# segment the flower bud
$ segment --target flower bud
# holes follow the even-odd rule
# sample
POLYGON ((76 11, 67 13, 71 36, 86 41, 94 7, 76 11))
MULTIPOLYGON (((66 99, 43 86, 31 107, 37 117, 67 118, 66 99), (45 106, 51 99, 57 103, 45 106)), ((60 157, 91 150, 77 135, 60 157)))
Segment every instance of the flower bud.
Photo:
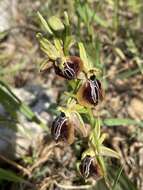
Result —
POLYGON ((63 63, 63 68, 60 67, 61 61, 63 61, 59 58, 58 57, 54 64, 55 73, 60 76, 69 80, 71 80, 77 78, 78 75, 82 69, 83 64, 80 58, 76 56, 71 56, 65 59, 67 60, 63 63))
POLYGON ((100 101, 103 99, 103 92, 100 81, 96 79, 97 78, 93 75, 83 84, 82 84, 78 91, 77 95, 77 99, 80 104, 86 107, 92 107, 96 106, 99 102, 100 101))
POLYGON ((88 155, 84 157, 81 162, 79 167, 81 175, 85 178, 93 177, 95 180, 100 179, 98 178, 102 177, 102 173, 100 167, 95 158, 96 157, 92 157, 88 155))
POLYGON ((74 139, 74 128, 71 123, 68 117, 67 118, 63 112, 62 111, 61 115, 56 118, 53 123, 51 129, 51 133, 55 141, 60 142, 58 141, 63 141, 68 143, 71 144, 73 143, 74 139))

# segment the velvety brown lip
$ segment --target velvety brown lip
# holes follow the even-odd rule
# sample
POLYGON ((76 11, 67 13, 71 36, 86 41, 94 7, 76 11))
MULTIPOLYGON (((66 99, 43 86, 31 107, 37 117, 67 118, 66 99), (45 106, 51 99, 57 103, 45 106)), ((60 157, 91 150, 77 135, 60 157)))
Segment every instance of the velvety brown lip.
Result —
POLYGON ((77 92, 77 97, 80 104, 82 105, 89 106, 87 105, 96 106, 103 98, 103 96, 102 89, 100 81, 95 78, 90 78, 92 79, 88 79, 80 88, 78 94, 77 92))
POLYGON ((86 156, 81 162, 79 169, 80 169, 81 175, 85 178, 94 177, 96 179, 100 177, 101 175, 100 169, 96 162, 95 163, 95 158, 90 156, 86 156))
POLYGON ((82 68, 82 62, 79 57, 74 56, 70 56, 64 64, 64 67, 62 71, 58 66, 58 64, 54 64, 55 73, 60 76, 69 80, 75 79, 78 75, 82 68))
POLYGON ((62 114, 56 118, 53 122, 51 129, 51 133, 53 137, 54 140, 58 142, 59 141, 68 142, 66 143, 72 144, 74 140, 74 127, 73 127, 71 122, 70 124, 69 118, 68 118, 63 114, 62 114))

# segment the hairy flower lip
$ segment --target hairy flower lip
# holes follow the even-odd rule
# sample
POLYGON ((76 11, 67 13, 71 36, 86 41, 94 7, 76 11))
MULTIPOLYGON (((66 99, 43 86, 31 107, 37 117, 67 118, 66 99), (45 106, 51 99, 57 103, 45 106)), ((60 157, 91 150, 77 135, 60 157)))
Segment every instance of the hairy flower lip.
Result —
POLYGON ((80 87, 77 93, 77 99, 80 104, 86 107, 92 107, 96 106, 99 102, 103 100, 103 90, 100 82, 96 77, 95 75, 91 75, 93 76, 89 76, 91 77, 85 81, 80 87))
POLYGON ((102 173, 100 167, 97 162, 95 158, 96 157, 91 157, 90 155, 86 155, 81 161, 79 168, 80 170, 81 175, 85 178, 87 178, 92 177, 96 180, 102 177, 102 173))
POLYGON ((51 129, 51 134, 53 138, 56 142, 65 142, 69 144, 72 144, 74 141, 75 136, 75 132, 80 133, 84 138, 87 137, 88 133, 88 130, 85 125, 82 125, 80 120, 78 116, 73 112, 69 113, 61 112, 61 114, 55 118, 55 119, 52 124, 51 129))
POLYGON ((53 137, 54 140, 58 142, 60 141, 63 142, 67 142, 68 144, 72 144, 74 141, 74 128, 68 117, 66 117, 66 116, 62 111, 61 115, 60 115, 53 121, 51 129, 51 133, 53 137))
POLYGON ((66 62, 63 63, 63 68, 60 67, 61 62, 62 60, 61 58, 57 58, 57 59, 54 64, 55 73, 60 76, 66 79, 71 80, 77 78, 79 74, 82 70, 83 64, 80 58, 76 56, 70 56, 66 58, 66 62))

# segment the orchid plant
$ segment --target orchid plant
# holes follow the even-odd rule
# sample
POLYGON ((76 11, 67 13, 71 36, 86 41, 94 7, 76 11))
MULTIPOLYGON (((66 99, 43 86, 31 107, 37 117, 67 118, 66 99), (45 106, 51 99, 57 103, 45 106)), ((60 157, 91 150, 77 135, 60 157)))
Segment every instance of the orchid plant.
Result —
POLYGON ((46 54, 46 57, 40 66, 40 71, 46 72, 51 66, 54 70, 56 75, 63 78, 67 81, 70 86, 71 92, 64 92, 64 102, 57 107, 59 114, 53 122, 51 128, 51 134, 53 138, 56 142, 61 142, 65 143, 70 144, 74 143, 75 139, 76 132, 79 132, 81 134, 81 138, 88 138, 88 149, 82 154, 81 161, 78 166, 78 169, 81 175, 86 179, 91 178, 96 180, 102 178, 106 178, 107 173, 105 163, 105 157, 107 156, 114 157, 118 159, 120 158, 119 154, 113 150, 103 145, 105 139, 107 135, 101 132, 101 125, 100 118, 95 118, 93 112, 95 108, 104 98, 104 91, 100 79, 101 71, 97 68, 93 67, 93 64, 90 60, 82 42, 76 42, 71 32, 69 20, 67 13, 64 13, 64 21, 55 16, 51 17, 46 21, 38 11, 38 16, 43 27, 46 33, 50 36, 50 40, 40 33, 37 34, 37 38, 39 42, 41 50, 46 54), (74 43, 78 43, 79 52, 79 56, 70 56, 70 49, 74 43), (88 120, 85 122, 84 118, 85 116, 88 120), (91 127, 87 128, 87 123, 91 127))

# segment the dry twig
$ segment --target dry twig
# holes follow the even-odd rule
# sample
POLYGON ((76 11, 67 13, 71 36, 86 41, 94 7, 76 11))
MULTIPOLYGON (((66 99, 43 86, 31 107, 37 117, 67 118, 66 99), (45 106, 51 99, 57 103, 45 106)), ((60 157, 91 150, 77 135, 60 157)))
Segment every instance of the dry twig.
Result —
POLYGON ((57 183, 57 181, 54 181, 54 183, 57 187, 68 190, 75 190, 79 189, 77 190, 84 189, 89 189, 93 187, 95 185, 95 181, 92 181, 92 184, 88 185, 81 185, 77 186, 67 185, 57 183))
POLYGON ((31 173, 28 171, 30 170, 28 170, 19 164, 18 164, 15 162, 9 159, 2 155, 0 155, 0 159, 8 163, 22 171, 25 175, 31 176, 31 173))

